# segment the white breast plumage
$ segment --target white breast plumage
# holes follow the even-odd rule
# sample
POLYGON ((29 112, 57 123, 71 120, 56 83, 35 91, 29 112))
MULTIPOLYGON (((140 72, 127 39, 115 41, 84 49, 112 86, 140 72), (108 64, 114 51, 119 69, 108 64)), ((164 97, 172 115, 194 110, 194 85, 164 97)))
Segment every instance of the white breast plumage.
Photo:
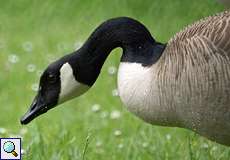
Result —
POLYGON ((152 97, 151 98, 149 93, 152 86, 147 86, 149 85, 148 81, 150 81, 150 75, 149 77, 147 73, 149 73, 149 68, 142 67, 142 65, 141 64, 133 63, 123 63, 125 62, 121 63, 119 67, 118 78, 118 87, 120 96, 125 105, 127 106, 129 110, 135 113, 140 113, 143 109, 149 105, 148 103, 152 97))
POLYGON ((157 69, 154 65, 150 67, 145 67, 141 64, 135 63, 122 62, 119 67, 118 76, 118 84, 119 94, 122 101, 128 109, 130 111, 146 121, 151 123, 164 125, 174 120, 168 120, 172 116, 170 112, 166 111, 167 109, 160 107, 159 91, 158 86, 156 82, 156 77, 153 71, 157 69))

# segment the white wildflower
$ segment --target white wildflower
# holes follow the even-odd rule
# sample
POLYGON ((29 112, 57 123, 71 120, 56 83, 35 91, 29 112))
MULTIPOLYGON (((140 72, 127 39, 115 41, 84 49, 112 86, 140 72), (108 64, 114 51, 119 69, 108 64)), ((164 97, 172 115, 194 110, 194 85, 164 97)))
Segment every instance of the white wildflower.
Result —
POLYGON ((28 132, 27 128, 22 128, 19 133, 21 134, 19 135, 24 135, 28 132))
POLYGON ((6 134, 7 130, 4 128, 0 128, 0 134, 6 134))
POLYGON ((94 104, 91 109, 93 113, 94 112, 99 112, 101 108, 102 107, 98 104, 94 104))
POLYGON ((169 134, 167 134, 166 137, 167 140, 170 140, 171 139, 171 135, 169 134))
POLYGON ((26 154, 26 151, 23 149, 21 149, 21 153, 22 155, 26 154))
POLYGON ((201 146, 201 148, 203 148, 207 149, 209 146, 207 143, 203 143, 201 146))
POLYGON ((121 116, 121 112, 117 110, 115 110, 111 112, 110 117, 112 119, 119 119, 121 116))
POLYGON ((116 135, 117 137, 122 135, 122 132, 119 130, 115 130, 114 133, 115 137, 116 135))
POLYGON ((110 75, 114 75, 116 73, 117 69, 115 66, 110 66, 108 69, 108 74, 110 75))
POLYGON ((214 151, 218 150, 217 149, 217 146, 213 146, 211 150, 214 151))
POLYGON ((118 143, 118 148, 121 149, 125 146, 121 143, 119 145, 118 143))
POLYGON ((112 96, 119 96, 119 94, 118 89, 113 89, 112 92, 112 96))
POLYGON ((27 67, 27 71, 30 72, 34 72, 36 69, 36 65, 32 64, 28 64, 27 67))
POLYGON ((38 91, 39 87, 38 83, 35 83, 31 85, 31 89, 36 92, 38 91))
POLYGON ((148 147, 149 144, 147 142, 143 142, 145 143, 142 143, 142 147, 144 148, 148 147))
POLYGON ((11 63, 17 63, 19 61, 19 57, 15 54, 12 54, 8 56, 8 61, 11 63))

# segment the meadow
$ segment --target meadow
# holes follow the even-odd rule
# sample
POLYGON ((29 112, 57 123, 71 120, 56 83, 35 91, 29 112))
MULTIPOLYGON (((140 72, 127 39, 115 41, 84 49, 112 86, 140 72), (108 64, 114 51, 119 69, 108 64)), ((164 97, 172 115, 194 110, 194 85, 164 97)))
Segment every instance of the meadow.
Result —
POLYGON ((132 17, 144 23, 156 39, 161 42, 166 42, 177 32, 187 25, 201 18, 223 11, 224 7, 213 0, 145 0, 141 1, 133 0, 116 0, 112 1, 98 0, 64 0, 48 0, 44 1, 28 0, 9 0, 1 1, 0 8, 0 124, 0 137, 23 137, 23 160, 124 160, 217 160, 230 160, 230 149, 224 146, 208 140, 186 129, 155 126, 146 123, 128 112, 120 100, 117 92, 116 75, 122 50, 118 48, 112 52, 103 67, 102 72, 94 86, 84 95, 49 111, 26 126, 20 125, 20 118, 26 111, 36 93, 39 77, 48 64, 80 47, 96 27, 105 20, 113 17, 126 16, 132 17))

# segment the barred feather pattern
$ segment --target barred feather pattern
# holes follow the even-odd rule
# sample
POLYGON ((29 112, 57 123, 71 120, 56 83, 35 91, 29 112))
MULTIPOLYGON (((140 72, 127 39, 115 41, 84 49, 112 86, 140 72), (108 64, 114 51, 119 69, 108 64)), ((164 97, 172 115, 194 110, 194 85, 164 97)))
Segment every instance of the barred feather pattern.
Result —
POLYGON ((225 11, 214 16, 208 17, 197 22, 187 27, 177 34, 169 41, 163 54, 156 65, 157 69, 154 70, 159 91, 159 100, 160 106, 165 107, 176 115, 177 120, 181 127, 189 128, 202 135, 223 144, 230 145, 230 11, 225 11))

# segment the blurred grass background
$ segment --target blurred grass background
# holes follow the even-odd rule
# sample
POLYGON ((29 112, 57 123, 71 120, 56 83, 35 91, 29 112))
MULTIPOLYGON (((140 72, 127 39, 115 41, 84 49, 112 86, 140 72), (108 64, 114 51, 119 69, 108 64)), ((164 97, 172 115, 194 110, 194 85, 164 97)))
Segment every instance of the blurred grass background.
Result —
POLYGON ((141 1, 133 0, 116 0, 112 1, 98 0, 93 1, 89 0, 48 0, 44 1, 30 0, 9 0, 1 1, 0 8, 0 123, 0 137, 23 137, 24 160, 59 160, 86 159, 115 160, 119 159, 146 160, 177 159, 190 160, 205 160, 210 159, 226 160, 230 158, 230 148, 214 143, 185 129, 153 126, 145 123, 127 111, 116 95, 116 74, 108 74, 108 71, 118 68, 121 50, 117 49, 109 56, 96 83, 88 93, 48 112, 35 120, 27 126, 21 126, 19 122, 20 117, 25 113, 35 95, 36 85, 39 79, 39 75, 50 62, 74 50, 82 44, 93 30, 102 22, 107 19, 120 16, 130 16, 144 23, 158 41, 167 42, 170 37, 187 25, 199 19, 224 10, 224 8, 214 0, 179 0, 175 1, 169 0, 145 0, 141 1))

